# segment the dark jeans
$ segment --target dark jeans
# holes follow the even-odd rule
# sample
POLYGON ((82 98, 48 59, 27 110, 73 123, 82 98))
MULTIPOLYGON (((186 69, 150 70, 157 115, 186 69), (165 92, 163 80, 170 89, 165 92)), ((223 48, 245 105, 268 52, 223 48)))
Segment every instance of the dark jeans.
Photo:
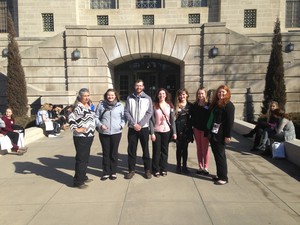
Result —
POLYGON ((99 136, 102 148, 103 154, 103 158, 102 162, 103 168, 103 175, 109 175, 116 174, 117 170, 118 156, 118 149, 122 134, 121 133, 117 134, 110 135, 100 134, 99 132, 99 136))
POLYGON ((77 137, 73 136, 73 139, 75 147, 76 152, 75 161, 76 159, 75 168, 75 173, 73 181, 74 182, 74 186, 77 186, 83 184, 86 179, 87 179, 86 172, 89 159, 90 155, 90 151, 91 147, 94 137, 77 137))
POLYGON ((183 168, 186 168, 187 166, 188 150, 188 145, 189 143, 185 140, 180 140, 182 141, 177 140, 176 145, 176 152, 177 166, 180 167, 181 165, 181 158, 182 160, 182 164, 183 168))
POLYGON ((18 144, 19 134, 20 133, 8 131, 6 134, 11 140, 13 144, 17 145, 18 144))
POLYGON ((225 151, 225 144, 221 142, 217 142, 211 139, 210 138, 210 142, 213 154, 215 159, 217 172, 217 177, 221 180, 228 181, 228 179, 227 172, 228 174, 227 167, 227 161, 225 151))
POLYGON ((149 144, 149 128, 147 127, 148 128, 143 128, 138 132, 131 128, 128 129, 128 137, 127 135, 128 143, 128 150, 127 148, 128 156, 128 166, 129 172, 134 171, 135 171, 136 162, 137 148, 138 141, 139 139, 142 147, 143 154, 142 158, 144 162, 144 170, 150 170, 150 163, 149 144))
POLYGON ((155 132, 156 139, 155 142, 152 142, 153 147, 152 162, 152 170, 153 174, 157 173, 158 172, 167 172, 168 162, 168 153, 169 141, 171 133, 172 132, 155 132))

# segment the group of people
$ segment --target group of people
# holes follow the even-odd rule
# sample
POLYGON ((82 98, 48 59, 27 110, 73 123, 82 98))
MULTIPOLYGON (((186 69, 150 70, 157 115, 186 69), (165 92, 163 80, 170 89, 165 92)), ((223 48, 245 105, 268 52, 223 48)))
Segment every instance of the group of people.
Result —
POLYGON ((259 120, 254 129, 252 129, 249 133, 242 135, 245 137, 252 137, 255 135, 254 145, 251 151, 256 151, 261 150, 263 155, 272 155, 271 147, 273 142, 281 142, 288 141, 292 140, 296 138, 295 128, 293 123, 283 109, 280 109, 278 102, 272 101, 269 106, 267 114, 267 118, 264 120, 259 120))
POLYGON ((7 108, 4 115, 0 118, 0 148, 1 150, 5 150, 9 153, 13 152, 13 153, 18 155, 22 155, 27 152, 28 147, 26 145, 25 147, 24 138, 25 132, 24 128, 16 124, 13 116, 13 112, 11 108, 7 108))
POLYGON ((62 105, 54 105, 50 103, 44 103, 38 111, 37 113, 36 120, 36 125, 40 127, 44 130, 45 135, 50 138, 51 137, 56 137, 60 135, 60 133, 61 129, 65 129, 69 126, 68 123, 68 118, 69 114, 73 111, 73 106, 71 105, 65 107, 64 109, 62 105))
POLYGON ((95 130, 98 131, 103 153, 103 173, 101 180, 113 180, 117 179, 118 150, 124 126, 128 124, 128 132, 127 136, 128 144, 127 150, 128 156, 128 172, 124 179, 132 179, 136 171, 137 146, 139 140, 142 148, 142 156, 144 167, 145 178, 149 179, 153 177, 166 177, 168 172, 168 148, 171 141, 176 142, 176 155, 177 163, 176 172, 188 174, 187 164, 189 143, 196 141, 199 168, 197 174, 209 174, 208 168, 209 164, 209 154, 208 147, 210 142, 216 163, 217 173, 213 178, 215 185, 223 185, 228 183, 226 154, 225 149, 226 144, 230 143, 234 119, 235 107, 230 100, 231 92, 226 85, 219 86, 210 104, 207 99, 207 92, 205 88, 198 88, 196 95, 196 100, 193 104, 188 101, 189 94, 186 89, 177 90, 175 107, 172 103, 170 93, 164 88, 158 89, 153 100, 144 91, 144 83, 140 79, 135 82, 135 91, 128 96, 124 107, 116 90, 108 89, 104 95, 104 100, 99 103, 94 113, 90 105, 90 94, 88 89, 84 88, 79 91, 73 110, 68 121, 73 134, 73 139, 76 152, 75 161, 75 174, 73 180, 74 188, 85 189, 92 180, 87 177, 86 172, 95 130), (152 142, 152 164, 149 149, 149 136, 152 142))

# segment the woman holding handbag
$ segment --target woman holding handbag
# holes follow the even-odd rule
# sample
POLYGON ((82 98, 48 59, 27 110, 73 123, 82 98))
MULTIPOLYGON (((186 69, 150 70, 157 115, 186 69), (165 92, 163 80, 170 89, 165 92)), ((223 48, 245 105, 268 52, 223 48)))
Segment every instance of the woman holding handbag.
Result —
POLYGON ((168 91, 160 87, 156 93, 154 101, 154 107, 153 114, 150 121, 150 131, 153 149, 152 162, 152 172, 155 177, 163 176, 167 176, 168 158, 168 149, 171 133, 173 141, 177 139, 174 117, 174 107, 171 101, 171 97, 168 91))

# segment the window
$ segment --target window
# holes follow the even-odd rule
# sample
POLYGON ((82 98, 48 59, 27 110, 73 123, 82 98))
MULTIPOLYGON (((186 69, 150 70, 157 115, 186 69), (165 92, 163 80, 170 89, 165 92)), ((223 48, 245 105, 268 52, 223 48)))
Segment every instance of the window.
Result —
POLYGON ((199 24, 200 22, 200 14, 189 14, 188 16, 189 20, 189 24, 199 24))
POLYGON ((97 24, 100 25, 109 25, 108 16, 106 15, 100 15, 98 16, 97 17, 97 24))
POLYGON ((54 30, 54 18, 53 13, 42 13, 43 27, 43 31, 48 32, 53 32, 54 30))
POLYGON ((207 0, 181 0, 181 7, 207 7, 207 0))
POLYGON ((90 0, 90 8, 93 9, 116 9, 116 0, 90 0))
POLYGON ((143 25, 154 25, 154 15, 143 15, 143 25))
POLYGON ((136 8, 162 8, 162 1, 160 0, 136 0, 136 8))
POLYGON ((286 23, 285 25, 287 28, 300 27, 300 1, 298 0, 287 0, 286 3, 286 23))
POLYGON ((248 10, 244 10, 244 28, 256 28, 256 14, 257 10, 255 9, 250 9, 248 10))
POLYGON ((0 33, 6 33, 7 31, 7 5, 6 0, 0 0, 0 33))

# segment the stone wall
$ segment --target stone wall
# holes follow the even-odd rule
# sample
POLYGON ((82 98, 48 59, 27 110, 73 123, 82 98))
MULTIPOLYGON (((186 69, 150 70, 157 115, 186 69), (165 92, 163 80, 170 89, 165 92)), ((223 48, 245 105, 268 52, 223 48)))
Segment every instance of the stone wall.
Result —
MULTIPOLYGON (((67 26, 65 31, 32 47, 22 51, 22 61, 28 86, 29 104, 50 102, 57 104, 68 104, 73 103, 77 91, 83 87, 89 88, 95 102, 102 98, 104 91, 114 85, 114 67, 134 59, 142 58, 147 55, 153 58, 161 59, 171 62, 180 66, 180 87, 188 88, 192 100, 194 99, 197 88, 201 85, 210 90, 214 90, 221 84, 226 84, 231 88, 233 95, 232 99, 236 107, 236 118, 244 119, 246 106, 253 105, 253 111, 256 116, 260 113, 265 79, 271 48, 272 34, 246 36, 235 32, 227 28, 225 23, 208 23, 201 26, 194 25, 176 26, 153 26, 149 27, 139 26, 102 27, 96 26, 67 26), (208 54, 213 46, 218 47, 219 55, 213 58, 208 54), (74 60, 71 55, 77 48, 81 54, 81 59, 74 60), (251 102, 247 103, 250 98, 251 102)), ((285 64, 285 77, 287 88, 287 112, 299 111, 299 77, 298 72, 300 55, 297 46, 299 46, 300 36, 284 32, 283 37, 285 43, 292 41, 295 45, 295 51, 288 53, 284 51, 283 55, 285 64)), ((0 72, 5 75, 6 67, 4 59, 0 63, 0 72)))

